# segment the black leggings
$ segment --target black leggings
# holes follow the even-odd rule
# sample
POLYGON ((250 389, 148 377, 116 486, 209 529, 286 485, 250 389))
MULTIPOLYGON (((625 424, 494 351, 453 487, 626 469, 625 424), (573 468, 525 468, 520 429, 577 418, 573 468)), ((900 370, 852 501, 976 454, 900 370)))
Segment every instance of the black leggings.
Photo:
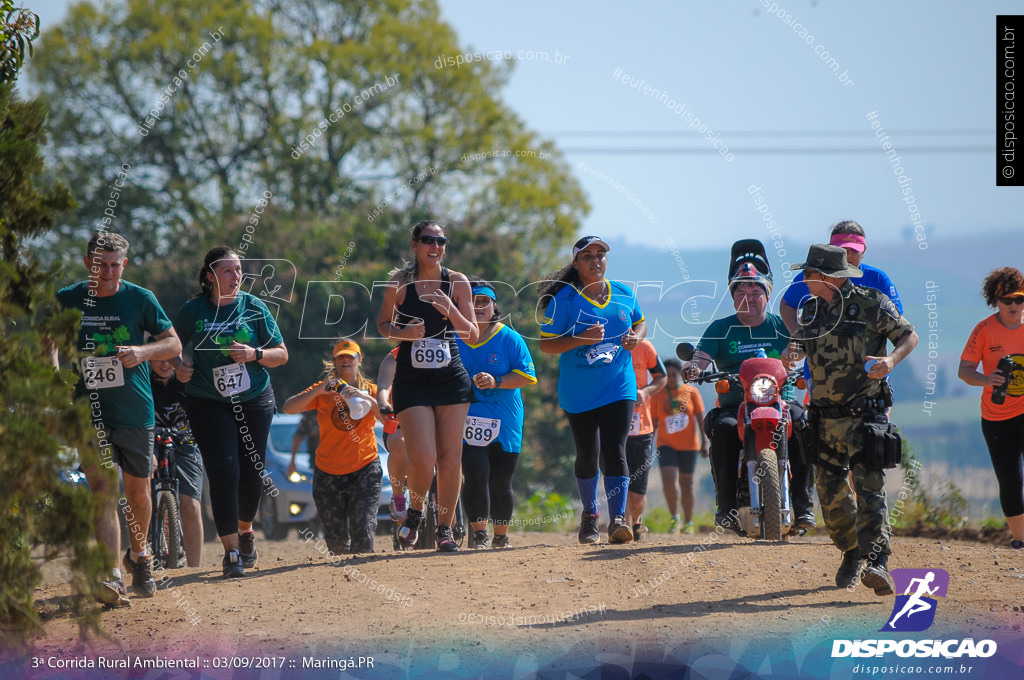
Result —
POLYGON ((512 479, 519 454, 504 451, 496 440, 486 447, 463 445, 462 461, 464 478, 462 497, 465 512, 470 522, 486 522, 490 516, 495 525, 509 525, 513 512, 514 502, 512 479))
MULTIPOLYGON (((238 521, 250 522, 254 520, 260 504, 263 482, 260 472, 265 470, 266 450, 275 404, 274 391, 269 387, 261 395, 248 401, 233 403, 190 396, 186 396, 185 407, 210 483, 210 496, 213 515, 219 537, 238 533, 238 521)), ((273 486, 267 486, 266 491, 273 494, 273 486)))
POLYGON ((994 421, 982 419, 982 431, 987 444, 999 487, 1000 502, 1003 513, 1006 517, 1014 517, 1024 514, 1024 462, 1024 413, 1006 420, 994 421))
POLYGON ((635 405, 635 400, 620 400, 591 410, 578 413, 567 413, 576 448, 575 477, 582 479, 590 479, 596 476, 599 471, 607 477, 619 476, 629 477, 626 455, 626 442, 635 405))

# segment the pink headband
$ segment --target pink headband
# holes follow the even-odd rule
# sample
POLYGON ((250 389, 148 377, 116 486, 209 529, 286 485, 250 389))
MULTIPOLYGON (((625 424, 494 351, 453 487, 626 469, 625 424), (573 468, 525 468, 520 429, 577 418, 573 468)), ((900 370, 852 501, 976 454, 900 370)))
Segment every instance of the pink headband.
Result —
POLYGON ((830 241, 830 245, 853 249, 859 252, 864 253, 866 246, 866 242, 864 237, 856 234, 836 234, 831 237, 830 241))

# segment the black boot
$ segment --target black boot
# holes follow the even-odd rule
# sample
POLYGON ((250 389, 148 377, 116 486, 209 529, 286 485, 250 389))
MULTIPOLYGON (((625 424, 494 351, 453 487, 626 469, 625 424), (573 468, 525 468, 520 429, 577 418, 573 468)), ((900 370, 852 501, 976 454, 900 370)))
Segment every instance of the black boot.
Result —
POLYGON ((887 560, 888 554, 883 553, 878 555, 875 559, 869 561, 861 577, 862 582, 865 586, 873 589, 875 594, 879 596, 893 595, 895 591, 893 581, 887 569, 887 560))
POLYGON ((856 584, 861 566, 861 560, 859 554, 859 549, 857 548, 843 553, 843 560, 836 574, 835 579, 837 587, 842 588, 849 587, 856 584))

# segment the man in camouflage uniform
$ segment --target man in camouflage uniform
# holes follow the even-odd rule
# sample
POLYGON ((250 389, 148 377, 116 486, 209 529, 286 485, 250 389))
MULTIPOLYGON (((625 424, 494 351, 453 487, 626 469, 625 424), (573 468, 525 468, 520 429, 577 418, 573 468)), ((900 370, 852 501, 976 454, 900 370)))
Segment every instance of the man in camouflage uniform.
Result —
POLYGON ((812 245, 806 262, 791 268, 802 269, 813 298, 801 308, 800 325, 790 349, 791 358, 798 359, 805 352, 811 372, 810 411, 817 435, 816 484, 826 526, 833 542, 845 555, 835 578, 838 588, 855 584, 864 558, 868 561, 860 579, 878 595, 893 595, 893 583, 887 568, 889 533, 883 470, 867 469, 862 460, 865 438, 861 415, 884 414, 891 401, 883 387, 884 377, 917 346, 918 337, 911 324, 902 317, 889 297, 877 290, 853 285, 848 278, 862 275, 860 270, 848 265, 846 250, 833 245, 812 245), (895 345, 892 355, 885 356, 887 338, 895 345), (873 360, 874 364, 867 373, 865 363, 873 360))

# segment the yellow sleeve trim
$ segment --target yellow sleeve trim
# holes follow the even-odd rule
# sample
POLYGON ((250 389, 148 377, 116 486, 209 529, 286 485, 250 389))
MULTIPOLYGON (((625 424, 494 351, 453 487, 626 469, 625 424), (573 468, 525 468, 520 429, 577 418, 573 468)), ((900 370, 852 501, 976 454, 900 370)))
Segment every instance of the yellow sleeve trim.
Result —
POLYGON ((530 380, 530 384, 535 384, 538 382, 536 377, 525 373, 517 369, 513 369, 512 372, 524 377, 530 380))

